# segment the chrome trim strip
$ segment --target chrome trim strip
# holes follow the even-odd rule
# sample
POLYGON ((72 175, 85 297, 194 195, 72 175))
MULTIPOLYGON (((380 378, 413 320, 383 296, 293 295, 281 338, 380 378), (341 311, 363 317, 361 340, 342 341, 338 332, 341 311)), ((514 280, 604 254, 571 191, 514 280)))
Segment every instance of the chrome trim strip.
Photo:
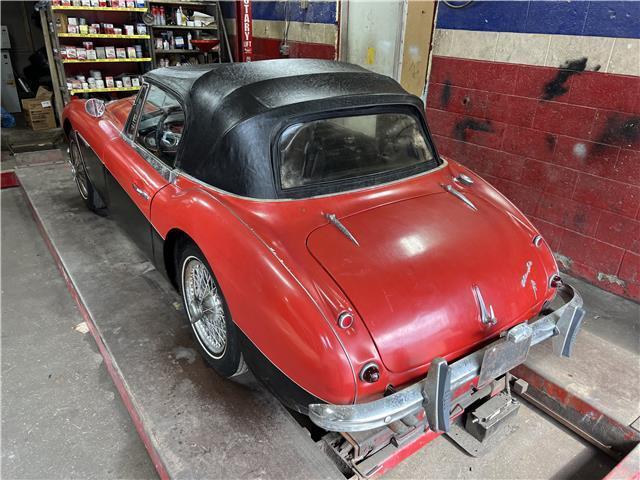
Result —
POLYGON ((443 184, 442 186, 445 190, 453 195, 462 201, 473 210, 476 211, 478 210, 476 206, 461 192, 451 185, 449 184, 445 185, 443 184))
MULTIPOLYGON (((313 404, 309 405, 309 417, 317 425, 327 430, 341 432, 363 431, 383 426, 414 412, 421 408, 424 402, 430 402, 423 392, 428 378, 419 381, 393 394, 371 402, 349 405, 313 404)), ((553 350, 556 355, 567 356, 571 349, 584 314, 582 296, 570 286, 566 284, 558 290, 558 299, 564 303, 546 316, 536 319, 531 325, 531 347, 553 337, 553 350)), ((474 352, 450 365, 450 392, 454 391, 479 375, 485 351, 493 346, 493 343, 474 352)))
POLYGON ((475 297, 480 311, 480 318, 482 323, 488 326, 494 326, 497 322, 492 305, 490 305, 488 310, 479 287, 475 284, 472 288, 475 297))
POLYGON ((306 201, 312 199, 326 198, 375 189, 395 184, 420 177, 425 176, 438 171, 449 165, 445 158, 441 158, 442 164, 431 170, 396 180, 391 181, 376 185, 353 189, 340 192, 319 195, 302 198, 280 198, 266 199, 249 197, 232 193, 216 187, 192 176, 180 169, 176 169, 176 174, 213 190, 221 194, 244 200, 264 203, 271 202, 283 202, 306 201))
POLYGON ((166 180, 171 183, 175 180, 175 176, 174 170, 165 163, 143 147, 138 144, 122 132, 120 132, 120 137, 130 146, 166 180))
POLYGON ((358 246, 359 246, 359 242, 357 240, 349 230, 342 223, 335 214, 329 213, 323 214, 327 220, 333 225, 344 235, 350 240, 358 246))

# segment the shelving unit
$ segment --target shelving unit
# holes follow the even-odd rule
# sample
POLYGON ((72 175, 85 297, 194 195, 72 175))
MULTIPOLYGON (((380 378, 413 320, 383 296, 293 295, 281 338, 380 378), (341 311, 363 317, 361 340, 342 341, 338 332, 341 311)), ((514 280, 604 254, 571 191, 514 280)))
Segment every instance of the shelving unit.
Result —
POLYGON ((121 39, 151 39, 150 35, 127 35, 105 34, 85 34, 63 33, 58 33, 58 38, 77 38, 96 39, 100 38, 121 39))
POLYGON ((222 62, 233 61, 218 1, 198 1, 150 0, 149 7, 151 12, 162 7, 165 13, 166 24, 153 24, 150 28, 152 37, 151 42, 153 46, 152 52, 154 68, 162 66, 168 61, 169 65, 188 63, 204 63, 208 56, 208 62, 222 62), (213 17, 213 24, 196 26, 192 25, 176 24, 175 10, 180 6, 184 14, 191 18, 194 10, 213 17), (189 34, 194 39, 218 39, 219 45, 209 52, 207 57, 195 47, 188 49, 188 38, 189 34), (171 43, 171 38, 175 40, 181 36, 185 48, 175 48, 171 43), (158 45, 162 46, 166 40, 170 48, 158 48, 158 45))
POLYGON ((89 93, 98 93, 121 92, 132 92, 136 91, 140 89, 137 85, 136 87, 108 88, 83 89, 77 90, 70 90, 70 94, 73 95, 89 93))
MULTIPOLYGON (((233 61, 219 2, 204 0, 171 0, 147 1, 144 8, 140 7, 87 6, 73 0, 74 5, 51 5, 40 12, 42 24, 46 34, 47 55, 53 68, 56 105, 59 114, 63 106, 76 96, 100 96, 106 98, 116 98, 140 90, 138 85, 107 86, 106 77, 113 77, 115 82, 125 76, 136 78, 151 69, 165 64, 174 65, 178 64, 233 61), (192 15, 196 11, 213 17, 211 24, 197 26, 184 24, 176 25, 175 11, 179 6, 190 22, 194 22, 192 15), (193 39, 216 39, 219 43, 206 56, 196 48, 188 49, 188 35, 193 39), (65 58, 66 47, 85 48, 85 42, 91 42, 96 58, 65 58), (100 47, 124 48, 139 46, 134 55, 127 51, 127 58, 104 58, 112 52, 101 52, 100 47), (151 15, 155 8, 164 8, 166 24, 155 24, 151 15), (92 70, 101 71, 103 83, 88 82, 92 70), (175 40, 168 48, 157 48, 157 38, 175 40), (122 28, 122 33, 105 33, 103 24, 112 24, 112 28, 122 28), (70 31, 68 18, 77 18, 78 27, 70 31), (77 76, 85 76, 85 88, 78 88, 77 76), (175 48, 176 37, 181 37, 185 48, 175 48), (125 32, 124 25, 134 25, 134 31, 125 32), (138 31, 137 24, 145 26, 146 32, 138 31), (80 23, 93 27, 80 28, 80 23), (91 25, 100 24, 99 30, 91 25)), ((110 4, 119 0, 106 0, 110 4)))
POLYGON ((68 59, 63 59, 62 62, 64 64, 91 63, 116 63, 139 62, 151 62, 153 58, 147 57, 141 58, 125 58, 103 59, 88 60, 68 59))
POLYGON ((151 29, 144 24, 144 14, 149 11, 148 3, 143 7, 129 7, 62 5, 52 5, 46 9, 46 16, 53 62, 57 73, 58 87, 63 103, 67 103, 75 96, 100 96, 106 98, 116 98, 139 90, 139 85, 107 86, 106 77, 113 77, 115 83, 129 77, 133 80, 152 68, 154 58, 151 29), (104 58, 64 58, 65 47, 86 48, 86 42, 91 42, 95 55, 104 58), (77 75, 85 76, 87 85, 92 70, 101 72, 103 81, 96 86, 93 82, 86 88, 78 88, 77 75), (127 52, 127 58, 105 58, 101 49, 127 49, 127 47, 137 48, 136 52, 127 52), (105 24, 122 29, 122 33, 104 33, 105 24), (72 32, 69 27, 69 18, 75 18, 78 25, 72 32), (125 32, 125 25, 132 25, 135 32, 125 32), (146 32, 138 30, 137 25, 145 26, 146 32), (87 32, 91 25, 100 25, 98 31, 93 27, 87 32), (88 25, 80 30, 80 23, 88 25))
POLYGON ((143 13, 147 11, 147 7, 141 8, 137 8, 133 7, 129 8, 121 7, 102 7, 80 6, 61 6, 52 5, 51 7, 52 11, 85 11, 108 12, 138 12, 143 13))

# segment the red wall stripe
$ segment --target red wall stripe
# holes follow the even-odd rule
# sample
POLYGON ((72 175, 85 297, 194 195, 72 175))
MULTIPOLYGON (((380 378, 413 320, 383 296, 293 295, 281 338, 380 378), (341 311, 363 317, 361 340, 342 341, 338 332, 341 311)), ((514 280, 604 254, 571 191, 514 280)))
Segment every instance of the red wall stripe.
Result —
MULTIPOLYGON (((290 58, 313 58, 334 60, 336 57, 336 50, 334 45, 300 42, 294 42, 288 41, 289 46, 290 58)), ((281 39, 260 38, 254 37, 253 41, 254 55, 254 60, 259 60, 279 58, 283 58, 280 54, 281 39)))

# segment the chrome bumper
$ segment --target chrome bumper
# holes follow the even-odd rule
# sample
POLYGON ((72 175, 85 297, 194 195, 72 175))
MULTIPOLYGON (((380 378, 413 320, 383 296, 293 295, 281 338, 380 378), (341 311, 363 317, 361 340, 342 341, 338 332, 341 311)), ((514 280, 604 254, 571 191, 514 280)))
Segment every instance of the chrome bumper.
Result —
POLYGON ((309 417, 317 425, 328 431, 347 432, 362 431, 384 426, 424 407, 430 429, 436 431, 448 431, 449 427, 452 395, 460 386, 481 375, 486 353, 491 349, 491 365, 484 368, 501 375, 516 365, 509 365, 509 350, 515 351, 525 349, 524 356, 530 347, 551 338, 554 353, 561 357, 570 357, 574 343, 585 313, 581 296, 570 286, 565 284, 558 289, 558 293, 553 303, 561 302, 560 306, 546 316, 540 317, 530 324, 524 323, 511 328, 505 336, 481 349, 449 365, 443 358, 434 359, 426 378, 393 394, 371 402, 349 405, 313 404, 309 405, 309 417), (494 353, 499 349, 507 354, 504 359, 505 369, 501 373, 499 364, 502 358, 494 353), (503 348, 505 343, 511 342, 514 348, 503 348))

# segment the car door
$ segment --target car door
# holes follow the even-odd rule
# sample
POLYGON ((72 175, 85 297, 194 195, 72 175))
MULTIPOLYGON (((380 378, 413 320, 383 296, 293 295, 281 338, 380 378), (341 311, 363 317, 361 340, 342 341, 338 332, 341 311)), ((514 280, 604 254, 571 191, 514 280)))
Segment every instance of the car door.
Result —
POLYGON ((175 161, 175 157, 184 125, 184 111, 175 97, 157 86, 145 84, 135 104, 121 137, 122 141, 106 147, 109 151, 109 160, 107 182, 110 214, 149 257, 153 259, 153 228, 150 221, 151 204, 156 193, 169 183, 175 161))

